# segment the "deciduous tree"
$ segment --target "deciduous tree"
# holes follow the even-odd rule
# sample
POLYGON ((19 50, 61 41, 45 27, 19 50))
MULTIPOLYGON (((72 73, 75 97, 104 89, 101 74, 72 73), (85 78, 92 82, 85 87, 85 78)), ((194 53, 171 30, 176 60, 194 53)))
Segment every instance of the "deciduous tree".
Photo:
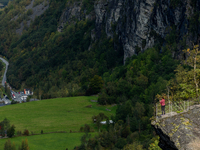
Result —
POLYGON ((16 150, 16 147, 14 142, 13 145, 9 139, 5 142, 4 146, 4 150, 16 150))
POLYGON ((18 150, 29 150, 28 141, 27 139, 23 140, 22 141, 21 146, 19 146, 18 150))

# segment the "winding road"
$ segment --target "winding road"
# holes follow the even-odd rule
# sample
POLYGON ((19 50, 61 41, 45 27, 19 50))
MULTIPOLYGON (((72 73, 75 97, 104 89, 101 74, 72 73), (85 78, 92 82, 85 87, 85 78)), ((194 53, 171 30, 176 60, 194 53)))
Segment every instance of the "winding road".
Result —
POLYGON ((0 58, 3 62, 4 63, 6 64, 6 68, 4 74, 2 81, 2 84, 5 88, 6 75, 9 63, 9 62, 4 59, 5 58, 0 57, 0 58))

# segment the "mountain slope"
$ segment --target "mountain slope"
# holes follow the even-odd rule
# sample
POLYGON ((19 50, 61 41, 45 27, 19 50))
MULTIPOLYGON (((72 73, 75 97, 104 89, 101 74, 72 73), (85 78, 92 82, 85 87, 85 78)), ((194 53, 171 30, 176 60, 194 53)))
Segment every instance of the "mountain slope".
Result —
MULTIPOLYGON (((8 5, 5 9, 1 16, 2 20, 1 25, 1 54, 5 55, 9 58, 11 63, 8 73, 8 80, 13 87, 19 89, 22 82, 26 86, 31 87, 46 94, 43 98, 56 97, 48 94, 48 92, 58 94, 54 92, 60 89, 66 89, 70 92, 74 87, 77 95, 79 93, 84 93, 91 78, 96 74, 101 75, 117 65, 122 65, 122 58, 125 64, 126 59, 134 54, 138 54, 146 49, 155 45, 162 46, 168 44, 174 58, 181 58, 180 50, 186 47, 186 45, 191 45, 191 41, 197 41, 197 37, 199 32, 199 6, 199 1, 173 1, 171 2, 147 0, 143 2, 123 1, 95 1, 91 2, 84 0, 79 2, 73 1, 55 1, 51 0, 49 4, 49 8, 41 16, 37 17, 30 25, 30 27, 26 26, 21 36, 14 33, 15 27, 20 27, 19 24, 23 18, 11 22, 7 25, 9 21, 17 14, 17 8, 23 15, 23 6, 21 10, 17 7, 18 3, 8 5), (53 85, 54 88, 50 90, 53 85)), ((28 21, 27 17, 25 14, 23 23, 28 21)), ((21 0, 20 3, 28 6, 29 3, 25 3, 21 0)))
POLYGON ((96 94, 100 92, 98 102, 103 105, 108 104, 119 104, 114 121, 115 119, 117 131, 111 129, 104 134, 100 134, 102 141, 101 146, 108 148, 114 147, 121 149, 127 144, 131 144, 133 139, 142 143, 147 149, 153 136, 149 120, 153 113, 152 105, 157 100, 156 95, 164 93, 169 80, 175 76, 175 70, 180 60, 188 58, 181 50, 191 47, 199 42, 200 26, 200 12, 200 0, 173 0, 169 1, 159 0, 146 0, 142 1, 126 0, 97 0, 93 1, 85 0, 78 1, 72 0, 53 0, 49 1, 49 6, 43 14, 35 18, 29 25, 24 27, 21 35, 16 34, 16 29, 20 28, 21 23, 26 23, 30 20, 30 16, 25 8, 32 1, 18 0, 9 3, 7 7, 0 13, 0 54, 5 55, 9 60, 10 65, 8 69, 8 81, 12 87, 18 89, 28 87, 33 89, 35 95, 43 99, 48 98, 92 94, 96 94), (112 133, 115 135, 107 146, 108 140, 104 136, 112 133), (13 18, 18 15, 19 17, 15 21, 13 18))

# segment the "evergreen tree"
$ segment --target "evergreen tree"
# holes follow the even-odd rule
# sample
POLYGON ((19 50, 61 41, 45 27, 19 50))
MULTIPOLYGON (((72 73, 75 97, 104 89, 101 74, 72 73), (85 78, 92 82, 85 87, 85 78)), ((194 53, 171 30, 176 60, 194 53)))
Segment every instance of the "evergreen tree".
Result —
POLYGON ((7 134, 8 137, 12 137, 14 135, 15 131, 15 126, 13 125, 8 129, 7 134))

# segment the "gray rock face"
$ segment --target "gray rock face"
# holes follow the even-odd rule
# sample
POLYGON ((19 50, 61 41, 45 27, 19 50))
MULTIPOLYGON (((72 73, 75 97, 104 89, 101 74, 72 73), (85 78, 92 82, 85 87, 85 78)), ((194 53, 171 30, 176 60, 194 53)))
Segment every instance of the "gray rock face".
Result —
POLYGON ((159 120, 158 122, 152 121, 152 125, 154 128, 156 132, 160 137, 160 139, 159 146, 164 150, 193 150, 194 148, 190 145, 195 139, 199 139, 200 137, 200 127, 199 129, 200 123, 200 105, 197 105, 190 110, 186 112, 172 116, 173 117, 167 117, 159 120))
MULTIPOLYGON (((49 7, 49 1, 44 1, 40 4, 34 7, 33 8, 34 0, 32 0, 30 4, 27 6, 25 8, 26 12, 29 8, 30 10, 31 8, 33 13, 29 16, 30 20, 28 20, 26 24, 27 24, 28 28, 29 27, 31 23, 31 19, 32 21, 36 18, 35 17, 42 15, 49 7)), ((16 33, 21 35, 23 31, 24 27, 24 23, 23 20, 20 24, 20 28, 16 29, 16 33)), ((17 20, 20 14, 11 19, 11 21, 13 20, 17 20)))
POLYGON ((160 0, 162 1, 150 0, 145 0, 141 1, 137 0, 114 0, 106 1, 100 0, 95 3, 96 25, 97 34, 101 29, 101 24, 105 24, 105 30, 108 36, 113 36, 113 32, 112 27, 113 25, 117 26, 115 31, 121 36, 118 37, 122 40, 124 52, 124 61, 128 57, 132 56, 133 54, 137 54, 136 47, 139 47, 143 51, 148 48, 153 47, 155 39, 149 35, 152 29, 159 35, 163 38, 167 35, 166 28, 173 25, 181 26, 185 20, 185 14, 187 2, 182 1, 183 6, 173 9, 170 5, 170 1, 160 0))
POLYGON ((76 23, 77 19, 78 21, 86 19, 93 20, 94 18, 93 14, 92 13, 90 14, 86 14, 86 10, 83 10, 82 8, 82 4, 81 2, 77 2, 73 3, 68 2, 67 6, 63 12, 60 18, 59 25, 57 29, 60 32, 62 32, 62 30, 66 23, 72 24, 70 23, 76 23))
MULTIPOLYGON (((96 17, 90 17, 90 19, 94 19, 95 23, 95 31, 97 39, 101 36, 101 31, 103 30, 106 32, 107 36, 113 38, 114 34, 118 35, 120 41, 121 41, 124 52, 124 61, 126 58, 138 53, 138 49, 143 51, 155 45, 155 38, 150 34, 152 30, 153 31, 162 38, 166 37, 170 30, 173 25, 175 25, 177 31, 180 31, 180 40, 184 35, 188 34, 188 17, 191 12, 190 0, 185 0, 181 1, 181 5, 173 7, 169 0, 96 0, 94 3, 94 11, 89 14, 96 17)), ((79 20, 87 18, 87 15, 84 14, 85 10, 81 10, 81 3, 75 3, 67 7, 65 11, 61 17, 61 29, 65 23, 70 21, 74 17, 79 20)), ((200 1, 198 0, 197 5, 198 9, 200 9, 198 6, 200 1)))
POLYGON ((73 21, 73 19, 76 19, 81 20, 81 9, 80 5, 77 5, 77 3, 74 4, 66 8, 62 15, 60 19, 59 28, 58 26, 58 31, 61 32, 62 30, 62 29, 66 23, 69 23, 73 21))

